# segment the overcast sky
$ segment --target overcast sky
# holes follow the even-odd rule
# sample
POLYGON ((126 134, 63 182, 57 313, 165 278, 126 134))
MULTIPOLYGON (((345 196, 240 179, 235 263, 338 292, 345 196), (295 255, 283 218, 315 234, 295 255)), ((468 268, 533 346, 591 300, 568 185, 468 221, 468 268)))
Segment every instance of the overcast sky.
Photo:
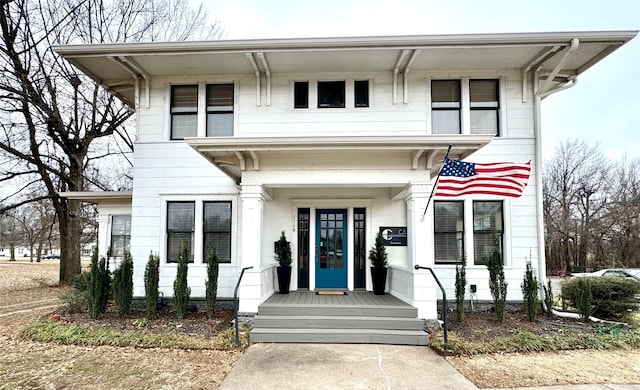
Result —
MULTIPOLYGON (((242 39, 396 35, 573 31, 640 30, 640 0, 419 0, 326 0, 320 1, 290 0, 233 0, 209 2, 212 15, 226 26, 229 39, 242 39)), ((543 102, 543 129, 544 157, 548 158, 557 144, 566 139, 582 138, 592 144, 599 142, 607 155, 617 159, 625 153, 631 157, 640 157, 640 37, 636 37, 578 78, 577 86, 546 98, 543 102)))

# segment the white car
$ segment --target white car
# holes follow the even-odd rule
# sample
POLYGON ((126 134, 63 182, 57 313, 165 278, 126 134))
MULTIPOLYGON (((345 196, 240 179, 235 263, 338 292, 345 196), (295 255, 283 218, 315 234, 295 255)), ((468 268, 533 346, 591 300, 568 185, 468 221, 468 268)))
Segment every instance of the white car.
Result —
POLYGON ((600 277, 604 276, 611 277, 619 277, 628 278, 640 282, 640 269, 632 269, 615 268, 611 269, 604 269, 600 270, 590 273, 576 273, 572 274, 572 278, 575 277, 600 277))

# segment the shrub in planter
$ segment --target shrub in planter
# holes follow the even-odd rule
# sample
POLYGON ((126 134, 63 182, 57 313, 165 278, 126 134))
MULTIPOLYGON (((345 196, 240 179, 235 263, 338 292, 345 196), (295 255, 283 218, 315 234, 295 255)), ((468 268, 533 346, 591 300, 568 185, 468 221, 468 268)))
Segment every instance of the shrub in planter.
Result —
POLYGON ((284 230, 282 231, 279 239, 276 243, 275 249, 276 253, 275 259, 278 261, 279 265, 277 268, 277 274, 279 286, 279 294, 288 294, 290 289, 291 269, 292 258, 290 242, 287 241, 284 230))
POLYGON ((388 257, 381 232, 378 232, 375 240, 374 246, 370 249, 368 257, 371 263, 371 270, 373 289, 374 295, 384 295, 386 287, 388 257))
POLYGON ((159 256, 156 254, 150 253, 148 261, 145 270, 144 278, 145 288, 145 293, 146 313, 149 318, 153 318, 157 317, 159 293, 159 256))
POLYGON ((611 320, 623 320, 633 312, 638 310, 638 304, 637 295, 640 294, 640 283, 628 279, 617 277, 578 277, 565 282, 562 287, 562 299, 569 305, 578 308, 580 287, 585 288, 584 283, 588 282, 591 293, 591 301, 589 306, 593 309, 591 315, 599 318, 611 320))

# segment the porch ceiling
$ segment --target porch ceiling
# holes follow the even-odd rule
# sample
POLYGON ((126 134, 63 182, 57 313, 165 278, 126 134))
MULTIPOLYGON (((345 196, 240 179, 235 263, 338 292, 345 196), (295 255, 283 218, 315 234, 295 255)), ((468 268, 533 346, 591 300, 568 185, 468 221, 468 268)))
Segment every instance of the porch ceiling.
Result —
POLYGON ((535 70, 543 79, 548 78, 552 84, 563 84, 575 77, 635 36, 637 31, 608 31, 604 32, 580 32, 404 36, 329 38, 242 40, 196 42, 69 45, 55 46, 54 50, 100 84, 117 94, 121 99, 130 104, 134 101, 136 80, 150 80, 154 78, 183 76, 204 77, 212 75, 268 73, 334 73, 387 71, 397 73, 413 71, 446 71, 520 69, 524 72, 535 70))
POLYGON ((353 161, 367 161, 377 169, 381 169, 393 162, 395 169, 427 170, 432 177, 436 175, 448 148, 451 144, 450 155, 457 158, 464 158, 486 145, 493 139, 494 135, 425 135, 427 136, 365 137, 228 137, 204 138, 186 138, 187 143, 238 183, 242 182, 242 173, 248 171, 273 170, 319 169, 328 161, 333 161, 331 169, 353 169, 353 161), (304 167, 300 167, 300 161, 304 161, 304 167), (398 160, 402 166, 398 167, 398 160))

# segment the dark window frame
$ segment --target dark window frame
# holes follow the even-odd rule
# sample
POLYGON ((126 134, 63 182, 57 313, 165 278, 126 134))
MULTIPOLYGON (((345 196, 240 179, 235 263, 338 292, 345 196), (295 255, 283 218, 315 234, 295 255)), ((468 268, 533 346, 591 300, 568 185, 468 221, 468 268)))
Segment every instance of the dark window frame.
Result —
POLYGON ((195 201, 168 201, 167 204, 166 227, 166 235, 167 239, 166 244, 166 263, 178 263, 178 257, 172 258, 172 252, 179 253, 180 245, 179 243, 177 248, 172 248, 173 241, 171 240, 172 236, 181 235, 189 235, 188 250, 189 248, 189 264, 194 262, 193 246, 194 244, 195 222, 195 201), (172 229, 171 225, 171 211, 172 205, 176 205, 179 204, 190 204, 192 207, 192 215, 191 228, 190 230, 172 229), (177 249, 174 251, 171 249, 177 249))
POLYGON ((339 80, 335 81, 317 81, 317 108, 345 108, 346 100, 346 82, 343 80, 339 80))
POLYGON ((434 264, 461 264, 462 258, 465 254, 465 244, 464 240, 465 232, 465 212, 464 201, 434 201, 434 264), (462 221, 460 231, 456 226, 456 230, 442 228, 443 224, 439 224, 437 210, 439 206, 442 206, 446 204, 454 204, 460 208, 461 214, 458 220, 462 221), (438 243, 439 239, 454 239, 456 248, 459 241, 461 244, 461 248, 459 248, 460 253, 457 259, 453 261, 449 260, 438 260, 438 243))
POLYGON ((180 137, 174 136, 174 117, 183 116, 195 116, 196 120, 195 130, 193 136, 197 136, 197 127, 198 105, 198 84, 189 84, 187 85, 172 85, 170 93, 171 94, 170 101, 170 112, 171 116, 170 121, 170 140, 182 140, 186 137, 180 137), (177 104, 176 99, 176 90, 181 89, 185 89, 187 88, 191 89, 195 88, 195 106, 182 106, 177 104))
POLYGON ((203 255, 203 263, 208 263, 208 258, 209 254, 207 253, 208 241, 208 234, 219 236, 227 236, 226 239, 228 247, 228 254, 221 255, 220 253, 217 253, 219 264, 230 264, 232 261, 232 243, 233 205, 232 201, 203 201, 202 219, 202 227, 203 235, 202 239, 203 255), (218 205, 223 204, 227 205, 229 213, 228 222, 225 229, 217 230, 213 228, 209 229, 207 225, 207 206, 212 204, 216 204, 218 205))
MULTIPOLYGON (((483 242, 493 242, 494 235, 498 235, 498 240, 500 247, 500 251, 504 262, 505 261, 504 252, 504 202, 501 200, 474 200, 472 205, 473 221, 473 239, 474 261, 474 265, 486 265, 482 257, 487 254, 479 252, 477 248, 478 244, 478 239, 484 238, 483 242), (494 223, 489 223, 487 229, 485 226, 479 227, 476 222, 478 217, 476 207, 483 204, 500 204, 499 214, 500 212, 499 229, 497 228, 498 223, 497 218, 494 223)), ((490 214, 485 214, 486 217, 491 218, 490 214)))
POLYGON ((368 79, 364 80, 354 80, 354 108, 368 108, 370 105, 370 101, 369 80, 368 79))
POLYGON ((309 81, 294 81, 294 109, 304 109, 309 108, 309 81))

